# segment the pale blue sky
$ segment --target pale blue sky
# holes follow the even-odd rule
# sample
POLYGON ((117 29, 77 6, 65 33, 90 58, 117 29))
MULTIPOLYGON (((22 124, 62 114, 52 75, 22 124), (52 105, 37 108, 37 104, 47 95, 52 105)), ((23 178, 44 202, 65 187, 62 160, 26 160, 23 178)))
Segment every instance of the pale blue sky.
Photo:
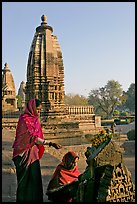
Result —
POLYGON ((32 40, 34 36, 35 30, 41 23, 41 16, 46 14, 48 25, 53 26, 53 34, 57 36, 62 51, 65 77, 64 81, 65 83, 65 94, 72 93, 87 96, 91 90, 105 86, 108 80, 116 80, 121 84, 124 91, 127 91, 131 83, 135 83, 135 2, 57 2, 2 2, 2 68, 4 68, 4 64, 7 62, 12 72, 17 92, 22 80, 26 82, 26 75, 28 56, 32 40))

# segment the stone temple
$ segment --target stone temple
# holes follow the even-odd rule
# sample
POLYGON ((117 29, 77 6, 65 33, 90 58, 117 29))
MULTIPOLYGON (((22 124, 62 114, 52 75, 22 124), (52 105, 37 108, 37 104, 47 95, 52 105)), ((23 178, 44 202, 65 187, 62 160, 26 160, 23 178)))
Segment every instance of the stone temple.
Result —
POLYGON ((7 63, 5 63, 5 66, 3 70, 2 68, 2 109, 3 113, 5 111, 15 111, 17 110, 17 106, 16 93, 14 80, 10 69, 9 68, 7 63))
POLYGON ((41 99, 42 103, 41 123, 45 137, 51 141, 56 141, 63 145, 68 144, 72 145, 76 144, 80 144, 85 142, 84 137, 85 134, 95 134, 102 129, 101 124, 101 117, 94 114, 94 106, 69 106, 65 104, 64 99, 65 95, 64 80, 64 68, 62 54, 60 46, 58 40, 57 36, 53 35, 53 28, 47 24, 47 17, 43 15, 41 18, 42 21, 40 26, 37 27, 34 35, 28 56, 27 71, 27 78, 25 86, 25 103, 27 103, 30 99, 35 97, 41 99))
POLYGON ((64 106, 64 70, 61 50, 58 41, 57 37, 52 34, 53 30, 52 26, 47 25, 47 19, 44 15, 41 17, 42 21, 41 25, 36 28, 36 30, 32 43, 29 54, 27 69, 26 95, 26 101, 34 97, 38 98, 42 101, 43 111, 44 115, 47 114, 59 112, 63 112, 64 106))

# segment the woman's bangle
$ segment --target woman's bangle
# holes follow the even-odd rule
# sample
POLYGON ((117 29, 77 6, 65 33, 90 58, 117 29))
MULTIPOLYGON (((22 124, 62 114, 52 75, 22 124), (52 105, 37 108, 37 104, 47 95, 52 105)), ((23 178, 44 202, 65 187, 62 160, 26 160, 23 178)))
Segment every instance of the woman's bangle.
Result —
POLYGON ((52 146, 52 142, 49 142, 49 147, 52 146))
POLYGON ((46 140, 44 139, 42 144, 45 145, 49 145, 49 147, 52 146, 52 142, 48 142, 50 143, 46 142, 46 140))
POLYGON ((42 145, 43 143, 43 145, 47 144, 44 142, 46 142, 44 138, 42 145))

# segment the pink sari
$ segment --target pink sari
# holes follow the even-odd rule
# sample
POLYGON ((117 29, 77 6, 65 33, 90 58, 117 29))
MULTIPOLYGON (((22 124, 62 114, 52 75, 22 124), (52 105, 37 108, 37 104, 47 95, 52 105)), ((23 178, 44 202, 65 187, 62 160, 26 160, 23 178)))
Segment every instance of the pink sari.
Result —
POLYGON ((36 108, 35 99, 31 99, 28 103, 28 104, 24 112, 19 118, 19 119, 16 130, 16 135, 15 140, 12 147, 14 148, 13 153, 13 158, 17 156, 18 155, 22 155, 23 153, 23 161, 26 161, 28 165, 36 160, 39 160, 42 156, 44 153, 44 145, 35 143, 38 137, 42 139, 44 139, 41 126, 39 121, 37 112, 36 108))

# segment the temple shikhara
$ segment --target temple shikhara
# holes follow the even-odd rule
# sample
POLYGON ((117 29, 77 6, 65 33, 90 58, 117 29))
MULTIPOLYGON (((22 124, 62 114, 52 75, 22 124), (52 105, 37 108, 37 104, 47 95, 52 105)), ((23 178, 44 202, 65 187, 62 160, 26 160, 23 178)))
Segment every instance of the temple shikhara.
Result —
POLYGON ((26 102, 30 100, 30 99, 34 97, 39 98, 42 102, 42 111, 41 115, 45 118, 45 123, 46 128, 52 125, 52 127, 57 126, 61 123, 62 125, 66 122, 69 127, 70 125, 69 129, 74 129, 70 126, 75 126, 75 130, 86 131, 97 131, 100 126, 100 117, 95 115, 92 106, 66 106, 64 103, 65 90, 64 89, 64 70, 62 54, 60 46, 58 40, 57 36, 53 35, 53 28, 47 24, 47 17, 43 15, 41 18, 42 21, 40 26, 37 27, 34 35, 30 49, 28 58, 27 71, 26 94, 26 102))
POLYGON ((15 111, 17 110, 17 106, 16 93, 14 81, 11 71, 9 68, 7 63, 5 63, 5 66, 3 70, 2 68, 2 111, 15 111))
MULTIPOLYGON (((81 144, 82 140, 82 136, 85 134, 98 132, 101 128, 101 117, 94 114, 94 106, 69 106, 65 104, 64 99, 65 95, 64 80, 64 70, 63 59, 61 49, 58 40, 57 36, 53 35, 53 29, 47 22, 47 17, 43 15, 41 18, 41 25, 36 28, 32 42, 30 48, 28 55, 27 69, 26 78, 27 78, 26 83, 21 82, 20 88, 17 95, 23 96, 22 101, 26 103, 32 98, 36 97, 40 99, 42 103, 41 121, 44 133, 48 139, 53 140, 60 140, 59 142, 64 144, 69 143, 76 143, 81 144)), ((14 102, 11 103, 15 105, 15 100, 16 96, 14 87, 14 102)))
POLYGON ((53 28, 47 24, 47 19, 44 15, 41 17, 42 21, 41 25, 36 28, 36 30, 32 43, 29 54, 28 60, 27 71, 26 94, 26 101, 34 97, 38 98, 42 101, 43 111, 44 114, 48 112, 59 112, 63 110, 64 106, 64 70, 63 63, 62 54, 58 41, 57 37, 52 34, 53 30, 53 28))

